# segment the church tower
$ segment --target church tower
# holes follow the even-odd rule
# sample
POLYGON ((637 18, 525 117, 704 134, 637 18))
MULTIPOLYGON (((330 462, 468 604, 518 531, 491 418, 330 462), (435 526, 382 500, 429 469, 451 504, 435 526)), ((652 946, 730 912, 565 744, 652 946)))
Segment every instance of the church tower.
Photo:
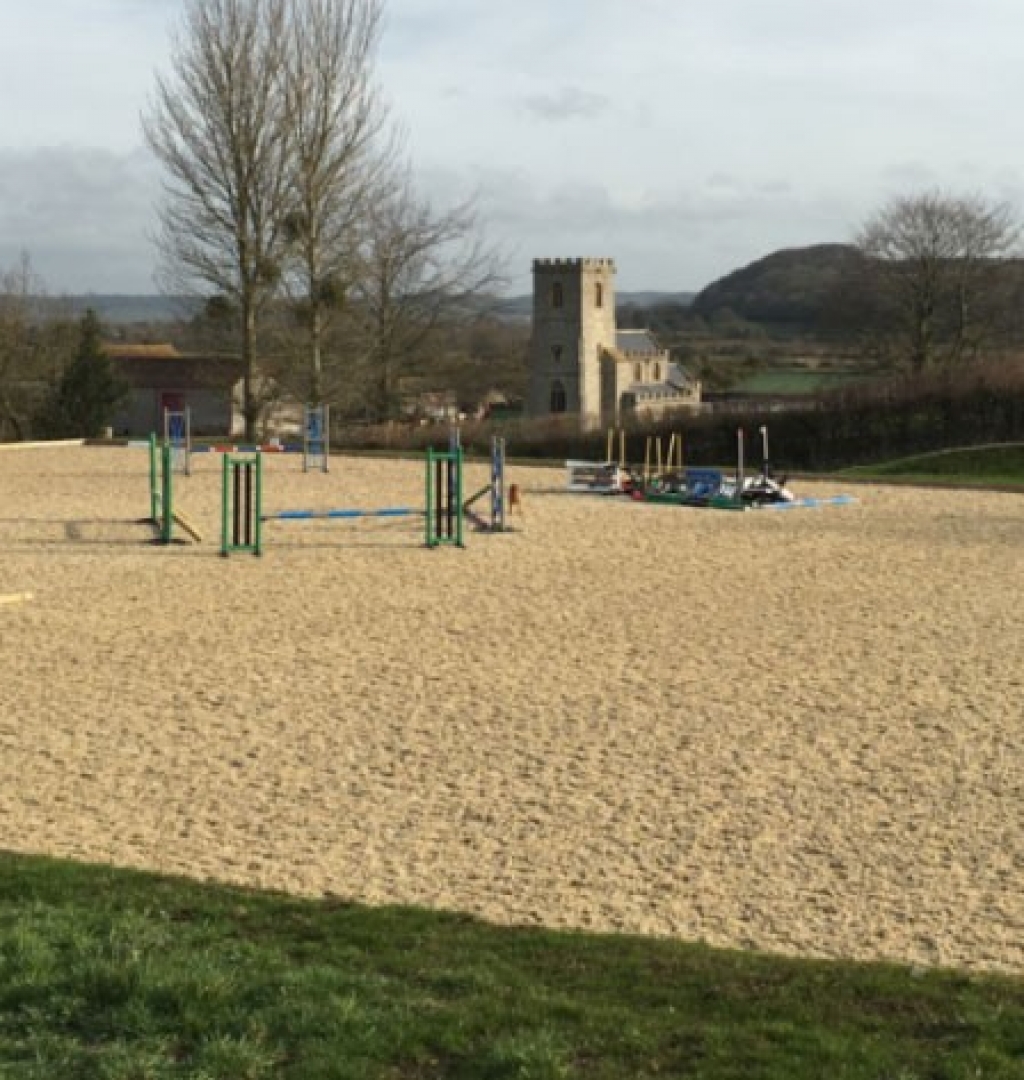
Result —
POLYGON ((616 341, 615 299, 615 264, 611 258, 585 258, 581 259, 536 259, 533 264, 533 321, 530 351, 528 411, 530 416, 545 416, 562 413, 577 414, 582 428, 599 427, 604 409, 602 398, 602 369, 605 350, 614 349, 616 341))

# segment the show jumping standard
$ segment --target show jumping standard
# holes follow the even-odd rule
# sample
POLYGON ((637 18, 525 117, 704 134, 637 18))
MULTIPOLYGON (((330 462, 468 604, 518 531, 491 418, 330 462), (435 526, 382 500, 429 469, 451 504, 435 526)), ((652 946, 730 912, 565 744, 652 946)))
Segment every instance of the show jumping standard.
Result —
POLYGON ((170 447, 172 467, 177 472, 189 475, 191 470, 192 441, 191 436, 191 410, 186 407, 180 411, 164 410, 164 443, 170 447))
POLYGON ((330 405, 322 404, 318 406, 304 406, 303 415, 303 471, 318 469, 326 473, 329 469, 330 435, 330 405))
POLYGON ((491 436, 490 482, 464 502, 462 507, 463 513, 473 521, 479 530, 493 532, 507 532, 506 515, 507 502, 505 476, 506 445, 504 437, 491 436), (474 512, 472 508, 481 499, 490 494, 489 509, 489 520, 474 512))
POLYGON ((166 441, 159 445, 155 434, 151 434, 148 442, 150 469, 150 511, 149 520, 157 531, 157 543, 170 544, 174 539, 174 527, 176 523, 193 540, 200 542, 202 538, 197 528, 179 511, 174 509, 173 460, 173 447, 166 441))
POLYGON ((225 454, 222 460, 222 509, 221 554, 226 557, 232 552, 249 552, 259 557, 262 552, 262 455, 258 452, 252 456, 239 456, 225 454))

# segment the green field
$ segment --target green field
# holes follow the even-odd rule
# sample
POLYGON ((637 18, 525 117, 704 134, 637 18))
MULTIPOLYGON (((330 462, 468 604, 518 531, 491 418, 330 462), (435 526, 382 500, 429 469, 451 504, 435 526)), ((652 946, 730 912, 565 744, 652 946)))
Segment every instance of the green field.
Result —
POLYGON ((757 395, 809 395, 823 390, 834 389, 864 377, 854 372, 820 371, 796 369, 775 369, 750 375, 729 387, 730 392, 757 395))
POLYGON ((889 966, 786 960, 661 940, 496 928, 464 916, 296 899, 37 858, 3 856, 0 860, 0 1075, 9 1080, 88 1078, 111 1080, 304 1078, 551 1080, 558 1078, 820 1078, 925 1080, 1024 1077, 1024 981, 889 966))
POLYGON ((911 457, 876 465, 850 468, 843 474, 854 478, 899 480, 909 482, 922 482, 992 486, 1024 486, 1024 444, 1016 443, 948 450, 911 457))

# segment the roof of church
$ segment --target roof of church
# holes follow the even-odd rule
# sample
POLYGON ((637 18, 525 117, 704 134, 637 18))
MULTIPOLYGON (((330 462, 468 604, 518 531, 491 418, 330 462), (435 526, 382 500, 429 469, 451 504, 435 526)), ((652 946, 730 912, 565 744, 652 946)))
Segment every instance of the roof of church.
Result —
POLYGON ((676 363, 670 363, 665 381, 654 383, 635 383, 630 386, 628 392, 634 395, 637 400, 651 399, 680 394, 689 394, 692 390, 693 381, 676 363))
POLYGON ((649 355, 665 351, 650 330, 616 330, 616 348, 623 353, 629 355, 649 355))

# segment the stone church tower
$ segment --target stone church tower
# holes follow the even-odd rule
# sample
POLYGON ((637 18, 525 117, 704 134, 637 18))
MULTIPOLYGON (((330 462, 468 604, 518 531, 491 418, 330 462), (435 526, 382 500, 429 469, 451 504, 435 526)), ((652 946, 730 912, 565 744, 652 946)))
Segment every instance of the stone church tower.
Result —
POLYGON ((612 259, 586 258, 582 259, 536 259, 533 264, 533 326, 531 339, 528 402, 529 416, 542 416, 561 413, 578 414, 582 428, 601 424, 606 393, 602 383, 602 366, 607 351, 616 348, 615 265, 612 259))

